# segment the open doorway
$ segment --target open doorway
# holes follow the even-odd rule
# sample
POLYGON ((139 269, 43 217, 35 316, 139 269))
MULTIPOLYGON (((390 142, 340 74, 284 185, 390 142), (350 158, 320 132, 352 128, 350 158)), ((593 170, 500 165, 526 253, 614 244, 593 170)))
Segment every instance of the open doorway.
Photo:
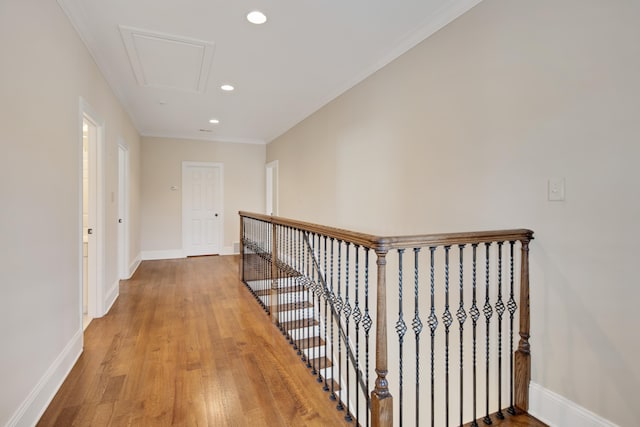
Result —
POLYGON ((102 316, 102 295, 103 243, 103 217, 101 213, 103 209, 103 172, 101 164, 104 135, 104 123, 81 97, 80 103, 81 143, 81 176, 82 180, 81 201, 81 260, 80 313, 83 330, 87 327, 93 318, 102 316))
POLYGON ((266 164, 266 215, 278 215, 278 161, 276 160, 266 164))
POLYGON ((88 117, 83 114, 82 131, 82 252, 83 256, 82 263, 82 307, 83 331, 87 327, 93 318, 93 314, 89 310, 89 297, 90 289, 95 289, 95 256, 96 250, 93 235, 95 228, 96 180, 95 160, 97 141, 97 125, 88 117))
POLYGON ((129 177, 128 170, 129 165, 128 148, 121 140, 118 146, 118 260, 119 280, 125 280, 130 278, 129 257, 129 235, 128 218, 129 214, 128 197, 129 184, 128 181, 129 177))

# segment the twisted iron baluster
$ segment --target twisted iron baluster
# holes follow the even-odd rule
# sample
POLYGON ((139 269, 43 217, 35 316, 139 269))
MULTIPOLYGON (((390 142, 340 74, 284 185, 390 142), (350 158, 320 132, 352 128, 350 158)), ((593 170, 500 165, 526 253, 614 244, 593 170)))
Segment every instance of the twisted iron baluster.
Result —
MULTIPOLYGON (((317 235, 318 240, 317 245, 317 273, 318 277, 317 286, 317 296, 318 318, 318 323, 319 325, 322 318, 322 312, 321 297, 324 293, 324 280, 323 273, 320 269, 321 255, 321 235, 317 235)), ((317 370, 317 382, 322 383, 323 380, 320 371, 320 361, 321 335, 320 326, 318 326, 318 345, 316 354, 314 354, 314 370, 318 369, 317 370)))
POLYGON ((480 316, 480 312, 477 306, 477 248, 478 244, 475 242, 472 246, 472 305, 469 312, 472 319, 473 331, 473 420, 471 426, 474 427, 478 427, 477 418, 477 333, 477 323, 480 316))
MULTIPOLYGON (((336 312, 338 316, 338 328, 339 326, 338 335, 338 378, 342 381, 342 340, 340 336, 340 330, 341 322, 340 315, 343 305, 341 295, 341 268, 342 246, 343 243, 340 239, 338 242, 338 263, 337 267, 338 271, 337 274, 338 290, 336 304, 336 312)), ((344 410, 344 406, 342 402, 342 396, 339 397, 336 409, 340 410, 340 411, 344 410)))
POLYGON ((463 257, 465 244, 461 244, 459 247, 459 285, 460 297, 459 306, 456 314, 459 324, 459 338, 460 352, 459 356, 460 378, 460 388, 459 392, 460 406, 460 415, 459 424, 463 425, 463 410, 464 406, 463 401, 463 388, 464 384, 463 377, 463 328, 467 315, 464 309, 463 274, 463 257))
MULTIPOLYGON (((311 294, 311 286, 313 279, 313 270, 311 266, 310 254, 311 250, 307 233, 306 243, 303 247, 306 254, 306 267, 307 273, 303 276, 307 279, 306 294, 306 301, 302 303, 302 310, 304 314, 301 318, 306 319, 306 348, 307 352, 306 361, 306 367, 311 368, 312 366, 310 361, 311 343, 310 337, 311 333, 311 326, 313 315, 312 308, 309 308, 309 314, 307 314, 307 308, 305 302, 308 303, 309 301, 313 302, 313 298, 311 294), (306 317, 311 313, 312 318, 306 317)), ((305 360, 304 351, 303 353, 303 360, 305 360)))
POLYGON ((498 260, 498 292, 496 306, 496 312, 498 315, 498 409, 496 416, 500 419, 504 419, 504 415, 502 412, 502 323, 503 315, 506 309, 502 299, 502 250, 503 242, 497 242, 498 260))
POLYGON ((401 427, 403 424, 403 338, 406 332, 407 328, 403 318, 403 260, 404 249, 399 249, 398 252, 399 259, 398 274, 398 319, 395 325, 396 331, 399 337, 399 423, 401 427))
MULTIPOLYGON (((367 247, 365 254, 365 309, 363 321, 363 326, 365 333, 365 364, 366 386, 366 391, 371 390, 369 380, 370 375, 369 362, 369 335, 372 324, 372 320, 369 314, 369 250, 367 247)), ((366 426, 370 426, 370 400, 368 394, 366 397, 367 406, 366 415, 366 426)))
MULTIPOLYGON (((334 291, 334 242, 335 244, 334 238, 331 238, 331 267, 330 265, 331 273, 331 307, 333 313, 334 309, 336 299, 334 291)), ((331 369, 331 390, 330 399, 335 401, 337 397, 335 393, 335 384, 334 365, 332 362, 331 369)), ((331 337, 331 353, 333 356, 334 344, 334 315, 330 316, 331 328, 330 339, 331 337)))
MULTIPOLYGON (((359 258, 360 246, 355 244, 355 303, 353 316, 354 320, 356 338, 355 341, 355 352, 356 362, 355 366, 356 374, 356 390, 357 392, 361 379, 361 371, 359 357, 360 323, 362 318, 362 314, 359 305, 359 258)), ((359 410, 360 404, 359 406, 360 399, 358 393, 356 392, 356 421, 360 419, 359 410)))
POLYGON ((453 321, 453 319, 449 309, 449 258, 450 246, 444 246, 445 252, 445 310, 442 317, 445 328, 445 425, 449 426, 449 409, 450 405, 449 398, 449 339, 450 327, 453 321))
POLYGON ((416 366, 415 371, 415 425, 419 427, 419 391, 420 387, 419 376, 419 362, 420 358, 419 354, 420 352, 419 339, 423 326, 419 314, 419 256, 420 248, 414 248, 414 317, 412 323, 412 327, 415 337, 416 357, 415 362, 416 366))
POLYGON ((431 358, 431 426, 434 427, 435 423, 435 367, 434 369, 435 359, 434 355, 435 349, 435 332, 438 325, 438 321, 435 312, 435 269, 434 265, 435 259, 435 253, 436 247, 430 247, 430 304, 431 302, 429 319, 428 322, 431 332, 430 354, 431 358))
MULTIPOLYGON (((324 240, 324 254, 323 258, 324 266, 324 273, 325 277, 324 284, 324 319, 323 330, 325 346, 325 358, 327 358, 327 352, 329 348, 327 341, 327 332, 328 320, 327 316, 328 306, 328 302, 330 295, 327 288, 326 289, 327 283, 327 260, 328 256, 327 249, 327 235, 323 236, 324 240)), ((324 383, 323 388, 324 391, 329 391, 329 387, 327 381, 327 377, 326 372, 323 376, 324 383)), ((325 363, 325 372, 327 367, 325 363)), ((321 361, 320 357, 318 361, 321 361)))
POLYGON ((514 296, 514 247, 515 241, 510 241, 510 297, 507 305, 510 315, 510 393, 510 405, 508 411, 512 416, 516 414, 514 403, 514 344, 513 340, 514 334, 514 314, 517 308, 517 305, 514 296))
POLYGON ((486 373, 485 380, 486 394, 485 398, 486 402, 486 414, 483 420, 486 424, 492 424, 492 421, 489 415, 489 386, 490 378, 489 380, 490 364, 490 320, 492 316, 493 310, 490 304, 490 247, 491 243, 487 242, 485 245, 486 252, 485 263, 485 303, 483 307, 483 311, 486 321, 486 334, 485 332, 486 340, 486 373))
MULTIPOLYGON (((350 242, 346 242, 345 251, 346 251, 345 264, 345 302, 343 310, 345 317, 346 328, 345 341, 345 351, 348 352, 349 346, 349 323, 351 311, 351 308, 349 300, 349 264, 350 242)), ((350 383, 349 366, 350 368, 349 358, 347 357, 345 361, 346 367, 346 409, 346 414, 344 418, 347 422, 351 422, 353 419, 350 413, 349 407, 350 387, 350 383)))

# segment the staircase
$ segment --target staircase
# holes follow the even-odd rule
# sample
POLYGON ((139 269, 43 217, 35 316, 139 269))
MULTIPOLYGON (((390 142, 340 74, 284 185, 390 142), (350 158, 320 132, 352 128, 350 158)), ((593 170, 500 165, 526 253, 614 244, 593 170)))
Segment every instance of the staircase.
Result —
MULTIPOLYGON (((337 409, 341 410, 348 406, 341 395, 341 382, 334 366, 331 348, 325 341, 323 337, 325 333, 324 320, 314 305, 314 301, 309 298, 310 291, 302 275, 276 280, 278 301, 277 308, 279 322, 278 326, 311 372, 322 385, 323 389, 328 392, 331 399, 337 401, 337 409)), ((274 308, 272 303, 271 280, 253 280, 246 283, 254 295, 269 312, 274 308)))

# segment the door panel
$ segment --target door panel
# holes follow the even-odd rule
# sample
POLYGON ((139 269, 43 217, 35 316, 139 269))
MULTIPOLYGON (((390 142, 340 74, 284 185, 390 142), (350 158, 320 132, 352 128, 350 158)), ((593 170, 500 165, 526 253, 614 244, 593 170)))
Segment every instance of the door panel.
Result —
POLYGON ((184 250, 186 256, 197 255, 215 254, 220 253, 222 197, 221 165, 213 164, 207 164, 183 162, 183 201, 183 227, 183 241, 184 250))

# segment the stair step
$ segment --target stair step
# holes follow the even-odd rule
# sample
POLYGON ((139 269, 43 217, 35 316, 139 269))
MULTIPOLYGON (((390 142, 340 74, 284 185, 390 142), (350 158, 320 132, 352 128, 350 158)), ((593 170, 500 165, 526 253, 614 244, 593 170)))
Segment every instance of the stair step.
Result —
MULTIPOLYGON (((303 290, 300 286, 289 286, 285 287, 279 287, 277 290, 278 294, 282 294, 300 292, 303 290)), ((271 290, 272 289, 268 288, 266 289, 262 289, 255 292, 257 296, 264 296, 269 295, 271 294, 271 290)))
POLYGON ((325 342, 322 338, 318 336, 313 336, 315 337, 309 337, 308 339, 304 338, 296 341, 295 342, 298 347, 302 349, 306 349, 312 347, 316 347, 321 346, 325 344, 325 342))
POLYGON ((320 323, 314 318, 306 318, 304 319, 294 320, 285 322, 281 322, 280 325, 284 330, 289 331, 301 328, 307 328, 305 327, 316 326, 320 323))
POLYGON ((311 358, 310 363, 318 369, 324 369, 332 366, 333 365, 331 360, 326 357, 320 357, 322 358, 312 359, 311 358))
POLYGON ((304 301, 296 303, 282 304, 278 305, 278 311, 281 312, 287 311, 300 310, 306 308, 311 308, 314 306, 308 301, 304 301))

